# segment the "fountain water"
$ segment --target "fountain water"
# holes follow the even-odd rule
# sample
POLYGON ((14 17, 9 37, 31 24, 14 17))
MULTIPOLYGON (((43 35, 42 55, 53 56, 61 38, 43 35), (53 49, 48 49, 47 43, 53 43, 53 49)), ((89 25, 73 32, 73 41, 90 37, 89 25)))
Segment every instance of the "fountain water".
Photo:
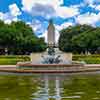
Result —
POLYGON ((48 48, 48 55, 44 55, 42 56, 43 60, 43 62, 41 63, 46 64, 60 64, 58 63, 62 62, 62 61, 61 57, 60 59, 61 55, 56 55, 55 53, 55 49, 51 47, 52 48, 48 48))

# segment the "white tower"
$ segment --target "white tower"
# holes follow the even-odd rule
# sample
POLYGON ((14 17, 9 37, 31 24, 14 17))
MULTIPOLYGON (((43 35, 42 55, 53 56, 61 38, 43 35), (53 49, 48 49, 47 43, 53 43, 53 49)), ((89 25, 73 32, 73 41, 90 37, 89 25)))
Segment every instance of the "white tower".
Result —
POLYGON ((48 29, 47 38, 48 46, 55 46, 55 28, 53 24, 53 21, 51 20, 50 19, 48 29))

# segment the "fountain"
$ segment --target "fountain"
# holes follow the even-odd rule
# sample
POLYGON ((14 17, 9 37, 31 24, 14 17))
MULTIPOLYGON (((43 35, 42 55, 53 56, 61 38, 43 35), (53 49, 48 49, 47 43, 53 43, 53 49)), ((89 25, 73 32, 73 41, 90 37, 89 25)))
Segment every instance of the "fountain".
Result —
POLYGON ((60 51, 57 47, 57 45, 55 41, 55 28, 53 24, 52 20, 50 20, 48 28, 47 38, 48 42, 47 40, 48 43, 48 47, 46 51, 42 53, 33 53, 29 56, 31 56, 31 62, 18 62, 17 64, 17 68, 20 69, 29 70, 27 69, 31 70, 30 69, 35 71, 46 72, 57 72, 61 71, 59 72, 63 71, 62 72, 66 70, 67 70, 68 67, 73 66, 83 66, 83 64, 79 63, 78 64, 74 63, 73 64, 72 57, 72 53, 65 53, 60 51))

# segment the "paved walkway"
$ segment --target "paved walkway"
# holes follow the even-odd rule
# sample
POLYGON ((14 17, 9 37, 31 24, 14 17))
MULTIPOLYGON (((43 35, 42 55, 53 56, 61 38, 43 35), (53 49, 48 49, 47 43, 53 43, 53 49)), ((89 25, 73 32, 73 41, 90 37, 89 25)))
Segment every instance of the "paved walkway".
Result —
POLYGON ((16 65, 0 65, 0 67, 16 67, 16 65))

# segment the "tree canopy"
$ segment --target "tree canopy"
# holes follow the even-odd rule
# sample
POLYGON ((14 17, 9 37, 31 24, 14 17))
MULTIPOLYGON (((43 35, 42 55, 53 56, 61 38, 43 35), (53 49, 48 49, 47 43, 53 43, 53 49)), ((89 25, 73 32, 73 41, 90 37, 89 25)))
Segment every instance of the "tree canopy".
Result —
POLYGON ((5 51, 5 47, 7 49, 9 54, 27 54, 33 52, 40 52, 45 50, 46 49, 46 45, 43 38, 38 38, 35 34, 30 26, 21 21, 15 22, 10 23, 12 24, 6 24, 2 21, 0 21, 0 52, 2 55, 5 51))
POLYGON ((100 29, 99 27, 95 28, 91 26, 87 25, 78 25, 70 27, 69 27, 61 30, 60 32, 59 45, 60 50, 67 52, 83 53, 89 52, 92 53, 96 53, 97 50, 100 46, 100 29))

